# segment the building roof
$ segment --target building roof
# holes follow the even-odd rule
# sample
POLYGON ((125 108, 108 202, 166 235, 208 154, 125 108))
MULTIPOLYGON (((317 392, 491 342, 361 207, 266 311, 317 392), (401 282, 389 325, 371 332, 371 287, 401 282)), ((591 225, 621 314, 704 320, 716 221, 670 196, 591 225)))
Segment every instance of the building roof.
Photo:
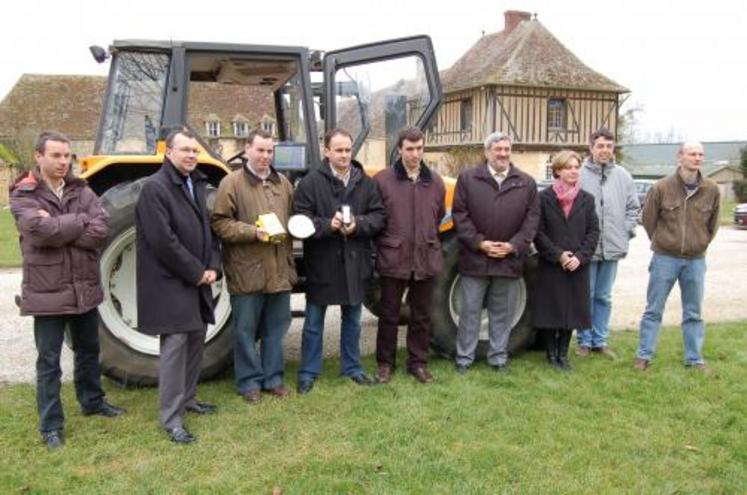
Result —
MULTIPOLYGON (((620 145, 624 157, 623 161, 626 167, 635 177, 661 177, 671 173, 676 160, 679 143, 658 143, 656 144, 630 144, 620 145)), ((730 168, 739 170, 740 150, 747 145, 747 141, 724 141, 722 142, 703 142, 705 157, 703 167, 703 172, 706 176, 710 176, 725 168, 730 168)))
MULTIPOLYGON (((57 130, 64 133, 72 140, 95 140, 107 78, 99 76, 34 74, 24 74, 0 103, 0 138, 16 136, 25 131, 57 130)), ((264 113, 274 113, 272 94, 263 87, 228 85, 213 83, 196 83, 191 85, 190 104, 190 124, 201 132, 205 121, 217 119, 225 123, 232 122, 237 115, 251 124, 258 125, 264 113)))
POLYGON ((585 65, 536 19, 530 19, 528 13, 509 11, 505 13, 507 28, 499 32, 485 35, 479 40, 449 69, 442 74, 442 83, 445 92, 453 92, 486 85, 502 85, 591 90, 624 93, 629 90, 585 65), (521 20, 514 21, 509 18, 518 14, 521 20))
POLYGON ((91 140, 95 138, 106 81, 106 77, 92 76, 23 74, 0 104, 0 136, 17 136, 23 131, 57 130, 64 133, 72 140, 91 140))

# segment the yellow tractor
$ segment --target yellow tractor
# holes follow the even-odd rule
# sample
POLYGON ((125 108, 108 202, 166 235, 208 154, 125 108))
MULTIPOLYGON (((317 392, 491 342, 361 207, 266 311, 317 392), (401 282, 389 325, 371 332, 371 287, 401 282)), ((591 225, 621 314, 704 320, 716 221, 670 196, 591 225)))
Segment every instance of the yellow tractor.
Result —
MULTIPOLYGON (((424 128, 441 104, 442 94, 431 40, 426 36, 416 36, 326 52, 314 51, 303 47, 136 40, 115 41, 108 49, 90 47, 97 62, 112 61, 94 153, 80 161, 81 175, 102 198, 111 217, 109 238, 101 260, 105 301, 99 306, 102 368, 108 376, 127 385, 144 385, 156 383, 159 341, 138 331, 135 283, 135 244, 134 209, 143 179, 157 170, 164 159, 164 138, 173 127, 188 126, 200 137, 199 167, 215 188, 232 167, 242 165, 244 139, 251 127, 260 126, 277 137, 274 166, 295 181, 321 161, 320 137, 330 128, 343 127, 354 136, 354 154, 372 173, 388 165, 394 156, 396 133, 407 124, 424 128)), ((460 301, 459 278, 456 268, 457 245, 449 213, 441 224, 447 264, 434 294, 434 347, 444 355, 453 353, 460 301)), ((208 327, 202 377, 218 374, 230 361, 232 353, 231 312, 225 284, 215 283, 216 324, 208 327)), ((529 344, 532 335, 527 322, 526 289, 515 313, 511 347, 514 351, 529 344)), ((300 279, 296 292, 303 292, 303 255, 300 243, 294 248, 300 279)), ((366 304, 375 314, 378 306, 377 287, 373 283, 366 304)), ((448 180, 447 202, 450 207, 454 181, 448 180)), ((408 318, 406 306, 401 319, 408 318)))

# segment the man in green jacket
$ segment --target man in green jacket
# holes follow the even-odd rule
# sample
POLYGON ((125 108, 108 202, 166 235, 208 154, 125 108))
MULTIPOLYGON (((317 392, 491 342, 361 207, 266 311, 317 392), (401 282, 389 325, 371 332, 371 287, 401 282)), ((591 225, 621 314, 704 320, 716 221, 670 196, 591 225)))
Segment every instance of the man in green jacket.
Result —
POLYGON ((675 173, 658 181, 647 196, 642 217, 644 227, 651 241, 651 246, 654 253, 649 269, 650 275, 647 293, 647 305, 641 320, 639 349, 637 353, 636 368, 645 371, 654 354, 664 306, 674 283, 679 282, 683 311, 682 325, 685 353, 685 366, 708 371, 701 352, 705 330, 701 314, 706 266, 704 253, 717 232, 719 214, 720 194, 715 182, 704 177, 701 172, 704 154, 703 145, 697 142, 682 143, 678 151, 678 166, 675 173))
POLYGON ((283 341, 291 322, 290 295, 296 276, 292 255, 292 240, 288 237, 271 239, 268 232, 256 224, 260 215, 275 214, 282 226, 286 228, 291 209, 293 189, 287 178, 276 171, 272 166, 274 148, 271 134, 261 130, 254 130, 248 135, 245 149, 246 163, 244 167, 231 173, 221 181, 211 219, 211 226, 223 243, 223 260, 234 320, 234 361, 236 385, 239 393, 252 405, 261 401, 261 389, 281 399, 290 393, 283 382, 284 372, 283 341))

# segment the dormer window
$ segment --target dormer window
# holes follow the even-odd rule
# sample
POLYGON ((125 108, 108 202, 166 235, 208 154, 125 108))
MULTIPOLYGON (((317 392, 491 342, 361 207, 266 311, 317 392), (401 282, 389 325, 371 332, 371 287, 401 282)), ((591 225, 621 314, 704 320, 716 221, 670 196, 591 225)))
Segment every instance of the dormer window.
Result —
POLYGON ((248 123, 241 121, 234 121, 233 124, 233 131, 235 137, 246 137, 248 134, 248 123))
POLYGON ((206 126, 207 136, 212 137, 218 137, 220 134, 220 122, 216 120, 206 121, 206 126))

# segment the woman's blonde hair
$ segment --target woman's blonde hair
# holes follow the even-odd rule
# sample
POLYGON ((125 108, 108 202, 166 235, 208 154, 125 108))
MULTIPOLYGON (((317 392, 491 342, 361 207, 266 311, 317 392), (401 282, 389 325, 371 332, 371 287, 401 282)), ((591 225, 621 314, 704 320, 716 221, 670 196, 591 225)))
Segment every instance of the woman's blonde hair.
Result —
POLYGON ((576 159, 580 166, 582 162, 580 155, 576 152, 571 150, 562 150, 553 157, 551 169, 552 169, 553 177, 557 178, 559 171, 567 167, 570 160, 572 159, 576 159))

